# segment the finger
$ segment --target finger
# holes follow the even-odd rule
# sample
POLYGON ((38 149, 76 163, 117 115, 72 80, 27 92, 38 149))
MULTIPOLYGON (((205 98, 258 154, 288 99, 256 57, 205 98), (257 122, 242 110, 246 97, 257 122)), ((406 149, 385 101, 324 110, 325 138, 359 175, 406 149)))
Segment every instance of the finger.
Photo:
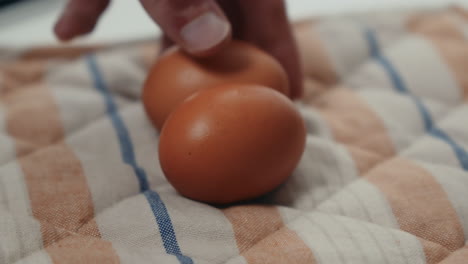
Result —
POLYGON ((61 40, 65 41, 84 34, 91 32, 94 28, 100 16, 105 11, 111 0, 69 0, 59 19, 55 25, 54 30, 57 37, 61 40))
POLYGON ((174 45, 174 42, 165 34, 164 34, 161 39, 160 42, 161 40, 161 51, 163 51, 169 48, 174 45))
POLYGON ((213 53, 230 39, 231 33, 231 26, 225 15, 215 0, 139 0, 150 16, 162 29, 169 38, 186 51, 194 55, 205 55, 213 53))
POLYGON ((296 99, 302 96, 303 89, 302 78, 302 68, 300 63, 298 50, 287 15, 285 4, 283 0, 220 0, 219 3, 226 10, 226 14, 233 23, 234 37, 247 41, 256 45, 276 58, 283 66, 288 74, 290 82, 291 97, 296 99))

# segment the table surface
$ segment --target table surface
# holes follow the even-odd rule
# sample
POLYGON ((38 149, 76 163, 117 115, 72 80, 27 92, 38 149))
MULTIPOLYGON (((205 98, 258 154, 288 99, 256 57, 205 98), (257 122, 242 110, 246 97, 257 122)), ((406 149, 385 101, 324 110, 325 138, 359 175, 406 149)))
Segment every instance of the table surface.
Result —
MULTIPOLYGON (((56 44, 57 42, 51 30, 54 22, 65 2, 64 0, 27 0, 23 4, 19 4, 0 10, 0 46, 26 47, 36 45, 56 44)), ((160 30, 149 18, 136 0, 114 0, 109 9, 104 15, 95 31, 91 34, 72 43, 84 43, 126 41, 154 37, 160 34, 160 30)), ((452 4, 468 6, 468 0, 326 0, 287 0, 289 17, 294 21, 308 16, 346 13, 398 8, 436 7, 452 4)))

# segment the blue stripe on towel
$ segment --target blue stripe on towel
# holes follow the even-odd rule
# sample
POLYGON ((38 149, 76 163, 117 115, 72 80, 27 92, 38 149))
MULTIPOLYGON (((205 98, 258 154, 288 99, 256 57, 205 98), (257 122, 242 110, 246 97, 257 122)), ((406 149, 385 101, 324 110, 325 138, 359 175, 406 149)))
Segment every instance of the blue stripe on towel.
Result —
POLYGON ((138 180, 140 186, 140 190, 145 196, 155 217, 165 249, 167 253, 176 256, 181 264, 193 264, 192 259, 182 254, 176 236, 169 214, 165 205, 157 193, 149 189, 149 185, 147 176, 145 170, 138 165, 135 156, 133 145, 127 128, 120 115, 116 104, 104 81, 102 74, 99 69, 96 59, 93 55, 87 56, 87 63, 93 79, 95 89, 102 95, 106 105, 106 110, 118 137, 123 161, 132 167, 138 180))
POLYGON ((444 132, 440 129, 436 127, 429 111, 419 97, 411 93, 402 79, 400 75, 390 61, 381 51, 375 32, 369 28, 365 28, 365 34, 372 57, 381 65, 391 79, 393 86, 398 92, 406 94, 410 97, 418 109, 423 119, 425 127, 427 133, 447 143, 452 148, 458 159, 462 167, 466 170, 468 170, 468 154, 466 150, 458 144, 444 132))

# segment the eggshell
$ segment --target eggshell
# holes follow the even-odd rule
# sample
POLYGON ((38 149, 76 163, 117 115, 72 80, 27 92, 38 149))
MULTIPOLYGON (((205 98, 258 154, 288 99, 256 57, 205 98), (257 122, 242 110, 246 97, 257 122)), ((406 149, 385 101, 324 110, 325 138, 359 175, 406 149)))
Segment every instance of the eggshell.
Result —
POLYGON ((190 56, 178 48, 172 48, 160 57, 150 70, 145 83, 142 95, 142 100, 148 115, 156 127, 160 130, 165 120, 176 106, 194 93, 199 90, 230 83, 255 84, 266 86, 279 91, 289 96, 289 81, 286 73, 281 65, 271 56, 252 45, 239 41, 233 41, 215 55, 204 58, 199 58, 190 56))
POLYGON ((304 150, 306 133, 304 122, 292 101, 277 91, 259 85, 226 85, 200 91, 181 104, 169 117, 160 135, 159 158, 164 173, 168 180, 182 195, 195 200, 215 204, 223 204, 242 201, 257 197, 273 190, 286 180, 297 166, 304 150))

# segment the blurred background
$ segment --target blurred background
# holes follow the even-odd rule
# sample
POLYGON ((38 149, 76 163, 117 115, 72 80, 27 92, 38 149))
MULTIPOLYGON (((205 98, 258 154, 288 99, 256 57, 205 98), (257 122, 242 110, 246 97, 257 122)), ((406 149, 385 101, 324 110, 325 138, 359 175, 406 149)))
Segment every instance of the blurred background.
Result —
MULTIPOLYGON (((34 45, 45 45, 57 43, 51 31, 54 22, 66 0, 0 0, 0 46, 28 47, 34 45)), ((138 39, 155 37, 161 32, 147 16, 137 0, 114 0, 109 9, 103 17, 95 31, 90 35, 78 40, 73 43, 84 43, 126 41, 138 39)), ((468 7, 468 0, 287 0, 289 16, 293 20, 299 20, 306 17, 317 15, 323 15, 360 12, 377 10, 392 9, 425 8, 432 8, 456 4, 468 7)))

